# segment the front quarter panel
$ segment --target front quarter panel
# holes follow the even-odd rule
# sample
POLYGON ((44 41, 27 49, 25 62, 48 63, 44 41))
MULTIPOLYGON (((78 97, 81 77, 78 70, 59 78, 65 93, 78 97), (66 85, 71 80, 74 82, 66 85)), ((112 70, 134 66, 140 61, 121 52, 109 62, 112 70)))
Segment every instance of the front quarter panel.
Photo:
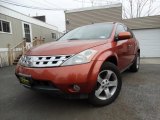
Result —
POLYGON ((111 42, 97 47, 96 48, 97 52, 98 51, 97 55, 93 58, 93 60, 102 61, 104 62, 105 61, 110 57, 115 57, 118 62, 118 57, 116 51, 115 53, 116 49, 116 46, 115 48, 116 44, 113 42, 111 42))

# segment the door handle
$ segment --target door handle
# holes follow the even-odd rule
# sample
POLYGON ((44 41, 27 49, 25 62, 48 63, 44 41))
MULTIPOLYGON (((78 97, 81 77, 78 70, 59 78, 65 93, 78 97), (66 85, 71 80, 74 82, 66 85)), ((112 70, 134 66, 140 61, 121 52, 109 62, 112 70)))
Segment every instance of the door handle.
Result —
POLYGON ((133 46, 129 44, 128 47, 132 47, 133 46))
POLYGON ((128 50, 129 49, 133 46, 129 44, 128 46, 128 50))

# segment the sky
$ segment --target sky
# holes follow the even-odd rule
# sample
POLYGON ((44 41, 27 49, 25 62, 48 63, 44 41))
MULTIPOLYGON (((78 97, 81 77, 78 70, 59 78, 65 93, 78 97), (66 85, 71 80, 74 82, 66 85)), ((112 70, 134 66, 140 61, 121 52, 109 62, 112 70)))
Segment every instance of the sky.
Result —
MULTIPOLYGON (((127 8, 128 4, 129 3, 125 2, 126 0, 1 0, 0 1, 0 4, 12 9, 13 9, 24 14, 31 16, 45 15, 46 17, 46 22, 52 25, 53 25, 57 26, 59 31, 64 32, 65 30, 65 19, 64 10, 67 10, 80 8, 85 7, 90 7, 93 5, 95 6, 100 5, 113 4, 118 3, 124 1, 122 2, 126 4, 124 4, 127 8), (1 1, 5 1, 15 3, 22 4, 27 6, 31 6, 44 8, 55 9, 60 9, 58 10, 42 10, 26 8, 12 5, 1 2, 1 1), (93 4, 92 5, 92 1, 95 3, 93 4), (84 3, 81 2, 84 1, 84 3)), ((152 1, 156 1, 154 6, 152 7, 158 7, 155 5, 159 5, 158 9, 159 7, 160 9, 160 0, 154 0, 152 1)), ((157 14, 159 14, 160 13, 157 9, 157 14)))

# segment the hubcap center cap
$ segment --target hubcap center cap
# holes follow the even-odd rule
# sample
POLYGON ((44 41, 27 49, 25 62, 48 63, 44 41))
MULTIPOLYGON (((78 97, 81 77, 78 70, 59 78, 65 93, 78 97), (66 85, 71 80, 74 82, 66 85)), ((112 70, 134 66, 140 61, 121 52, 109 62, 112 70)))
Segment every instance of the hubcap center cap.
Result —
POLYGON ((103 80, 102 82, 102 86, 105 87, 107 87, 109 85, 109 81, 107 80, 103 80))
POLYGON ((107 82, 106 85, 109 85, 109 82, 107 82))

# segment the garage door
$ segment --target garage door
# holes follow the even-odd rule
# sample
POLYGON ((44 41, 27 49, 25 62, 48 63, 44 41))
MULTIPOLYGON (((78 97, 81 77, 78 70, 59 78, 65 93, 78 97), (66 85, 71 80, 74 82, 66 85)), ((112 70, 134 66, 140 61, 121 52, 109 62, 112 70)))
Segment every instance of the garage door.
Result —
POLYGON ((139 40, 141 51, 141 57, 160 57, 160 29, 144 29, 140 30, 133 30, 134 33, 137 39, 138 40, 139 40))

